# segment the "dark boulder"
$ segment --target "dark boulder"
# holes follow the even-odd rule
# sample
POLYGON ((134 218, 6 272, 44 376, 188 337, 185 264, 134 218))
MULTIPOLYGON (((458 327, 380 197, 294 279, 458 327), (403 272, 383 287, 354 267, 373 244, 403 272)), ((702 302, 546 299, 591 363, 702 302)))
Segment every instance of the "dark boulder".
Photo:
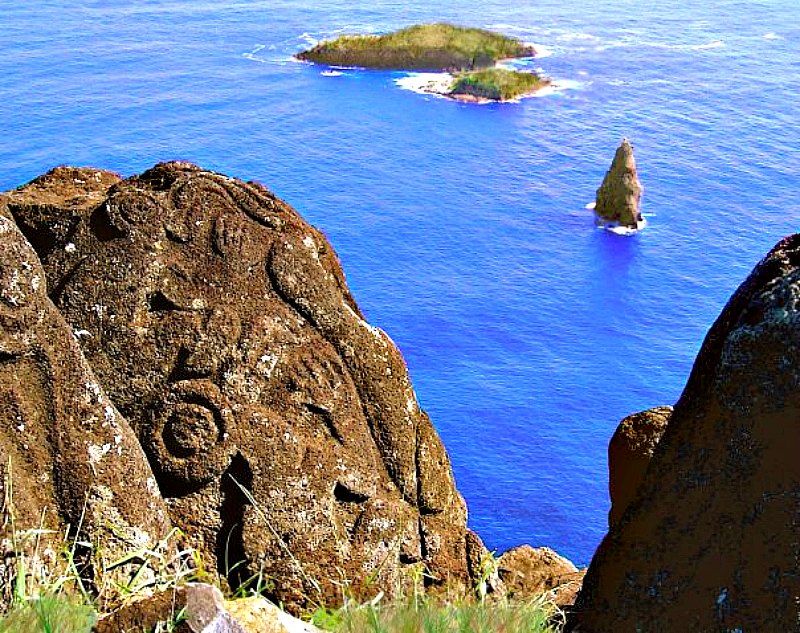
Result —
POLYGON ((687 384, 633 500, 606 537, 593 558, 577 602, 575 629, 592 633, 619 631, 796 631, 800 613, 797 598, 800 594, 800 463, 796 453, 800 435, 800 234, 781 241, 757 266, 732 297, 706 337, 687 384))
POLYGON ((262 186, 229 178, 186 163, 166 163, 123 182, 101 174, 88 195, 66 171, 52 173, 8 195, 8 207, 39 251, 54 302, 80 337, 83 351, 113 402, 131 424, 147 454, 174 523, 183 529, 206 561, 237 586, 260 574, 268 596, 294 610, 311 601, 333 604, 341 598, 342 582, 390 592, 414 581, 408 566, 423 564, 433 581, 468 585, 466 507, 454 485, 449 460, 435 430, 418 405, 403 359, 387 334, 365 322, 348 289, 337 257, 323 235, 262 186))

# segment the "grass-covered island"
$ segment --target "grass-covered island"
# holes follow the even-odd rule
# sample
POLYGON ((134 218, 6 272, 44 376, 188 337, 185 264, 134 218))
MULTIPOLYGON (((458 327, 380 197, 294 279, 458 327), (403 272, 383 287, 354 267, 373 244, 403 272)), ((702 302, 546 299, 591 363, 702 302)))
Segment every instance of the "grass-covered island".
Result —
POLYGON ((331 66, 364 68, 371 69, 452 73, 451 77, 425 84, 422 90, 466 101, 501 101, 514 99, 548 85, 550 81, 532 73, 496 68, 497 62, 506 59, 535 56, 536 49, 518 39, 482 29, 461 27, 446 22, 411 26, 386 35, 346 35, 330 41, 323 42, 297 55, 298 59, 331 66))
POLYGON ((550 84, 549 80, 541 77, 536 73, 515 71, 499 68, 491 68, 463 73, 456 76, 446 95, 460 100, 491 101, 505 101, 512 100, 526 94, 530 94, 550 84))

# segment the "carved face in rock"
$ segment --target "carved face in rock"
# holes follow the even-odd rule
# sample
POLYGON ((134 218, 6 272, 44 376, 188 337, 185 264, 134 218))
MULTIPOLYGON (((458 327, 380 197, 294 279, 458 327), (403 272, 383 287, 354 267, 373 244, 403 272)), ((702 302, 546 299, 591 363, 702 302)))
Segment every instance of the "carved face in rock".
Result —
POLYGON ((138 433, 175 521, 235 584, 257 572, 276 577, 275 596, 290 605, 302 603, 321 583, 323 593, 340 594, 336 582, 374 574, 388 586, 403 578, 402 565, 424 560, 433 573, 464 574, 465 509, 454 485, 447 457, 428 419, 419 409, 400 354, 385 334, 364 322, 347 289, 337 259, 321 234, 263 189, 180 163, 165 164, 111 188, 106 202, 92 211, 67 247, 50 258, 51 269, 62 271, 53 297, 74 329, 83 331, 84 350, 110 396, 138 433))

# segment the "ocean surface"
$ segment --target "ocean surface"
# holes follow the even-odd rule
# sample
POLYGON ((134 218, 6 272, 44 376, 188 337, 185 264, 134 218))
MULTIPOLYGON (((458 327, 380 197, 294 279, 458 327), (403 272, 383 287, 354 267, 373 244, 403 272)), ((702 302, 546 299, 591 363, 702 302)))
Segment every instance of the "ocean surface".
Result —
POLYGON ((239 178, 260 180, 326 233, 341 257, 351 288, 369 320, 389 333, 407 359, 416 390, 450 452, 458 485, 468 503, 471 527, 497 552, 521 543, 551 546, 579 564, 587 564, 607 527, 607 441, 624 415, 678 399, 706 331, 738 284, 778 238, 798 230, 800 211, 800 7, 795 0, 718 0, 714 2, 602 0, 348 2, 148 0, 0 2, 0 190, 13 189, 58 164, 91 165, 133 175, 164 159, 186 159, 239 178), (491 28, 543 46, 543 55, 527 64, 555 79, 560 89, 518 103, 468 106, 404 89, 404 73, 345 70, 340 76, 322 76, 319 68, 289 60, 310 43, 345 32, 382 32, 417 22, 441 20, 491 28), (595 228, 587 209, 622 137, 632 139, 645 192, 642 206, 648 228, 628 238, 595 228))

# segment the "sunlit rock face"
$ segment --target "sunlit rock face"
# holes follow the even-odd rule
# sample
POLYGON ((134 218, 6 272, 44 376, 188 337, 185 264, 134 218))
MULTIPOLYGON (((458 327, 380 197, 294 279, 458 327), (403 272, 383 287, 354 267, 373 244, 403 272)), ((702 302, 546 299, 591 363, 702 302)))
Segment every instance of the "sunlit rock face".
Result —
POLYGON ((634 155, 633 147, 627 139, 623 139, 596 195, 595 210, 597 218, 597 223, 610 228, 619 227, 634 230, 643 228, 645 223, 640 210, 640 205, 643 188, 638 177, 634 155))
MULTIPOLYGON (((108 398, 82 354, 74 334, 47 296, 46 276, 36 253, 16 226, 7 206, 8 200, 0 194, 0 490, 3 499, 0 547, 13 549, 0 566, 0 603, 5 603, 15 569, 18 574, 54 573, 58 564, 56 552, 63 550, 65 536, 71 549, 99 551, 109 561, 117 560, 134 550, 152 549, 169 532, 170 522, 152 472, 133 430, 108 398), (29 558, 23 563, 18 560, 20 553, 29 558)), ((123 581, 128 570, 124 564, 104 575, 107 581, 123 581)))
POLYGON ((125 181, 103 172, 57 170, 10 194, 9 209, 38 251, 44 265, 53 300, 80 339, 83 351, 113 402, 131 424, 149 460, 173 522, 187 533, 208 563, 236 586, 260 573, 269 595, 291 608, 322 599, 328 603, 342 596, 342 582, 390 591, 413 581, 410 566, 424 564, 432 580, 469 584, 469 561, 479 558, 480 541, 466 530, 466 508, 454 485, 448 457, 427 416, 420 410, 400 353, 385 334, 365 321, 348 290, 338 259, 323 235, 263 187, 203 170, 189 163, 166 163, 125 181))

